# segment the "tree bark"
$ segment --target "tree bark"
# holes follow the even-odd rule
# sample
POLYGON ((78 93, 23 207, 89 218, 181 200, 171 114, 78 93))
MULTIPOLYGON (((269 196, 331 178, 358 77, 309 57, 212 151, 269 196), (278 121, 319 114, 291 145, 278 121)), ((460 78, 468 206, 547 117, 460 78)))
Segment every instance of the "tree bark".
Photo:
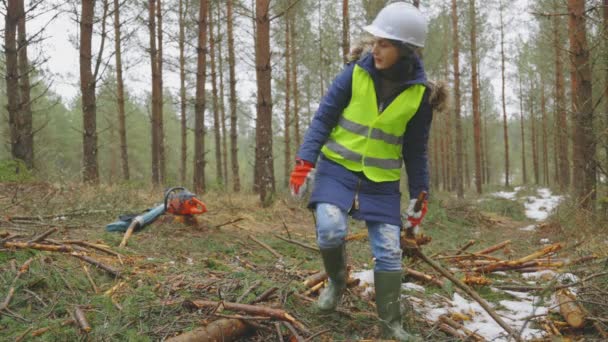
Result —
POLYGON ((291 146, 290 127, 291 123, 290 106, 290 95, 291 87, 290 82, 291 72, 290 68, 291 64, 290 52, 290 16, 289 13, 285 16, 285 99, 284 122, 284 183, 286 187, 289 182, 291 169, 293 168, 293 162, 291 156, 291 146))
POLYGON ((95 184, 99 182, 98 160, 97 155, 98 150, 97 143, 96 120, 96 80, 92 71, 92 42, 95 0, 82 0, 81 7, 80 36, 80 84, 82 96, 83 124, 83 181, 87 183, 91 183, 95 184))
POLYGON ((269 5, 270 0, 256 0, 256 33, 255 56, 257 87, 256 147, 256 167, 259 173, 258 176, 259 192, 262 205, 266 206, 270 205, 275 191, 275 186, 272 147, 272 108, 271 85, 270 42, 270 28, 269 5))
POLYGON ((481 141, 481 121, 479 88, 477 80, 477 46, 476 17, 475 0, 469 0, 471 23, 470 41, 472 76, 471 74, 473 118, 474 138, 475 162, 475 180, 476 190, 478 194, 482 194, 482 183, 481 164, 482 160, 481 141))
POLYGON ((156 103, 158 107, 157 111, 158 117, 158 131, 159 175, 160 184, 165 184, 166 180, 166 158, 164 140, 164 116, 163 111, 164 101, 163 78, 163 37, 162 14, 162 0, 157 0, 156 12, 157 24, 156 30, 157 28, 157 71, 158 75, 157 84, 158 89, 157 92, 159 97, 156 103))
POLYGON ((227 0, 227 27, 228 43, 229 65, 229 70, 230 106, 230 135, 231 157, 231 166, 233 185, 233 191, 238 192, 240 191, 241 185, 239 172, 238 151, 237 120, 236 78, 235 73, 235 58, 234 43, 233 20, 233 0, 227 0))
POLYGON ((293 111, 294 133, 295 146, 299 147, 301 143, 300 126, 300 117, 299 108, 300 96, 298 84, 298 69, 297 50, 296 48, 297 42, 296 15, 290 16, 291 22, 290 26, 291 28, 290 32, 291 36, 291 51, 290 55, 291 59, 291 83, 293 91, 293 111))
POLYGON ((543 157, 542 155, 543 173, 543 185, 550 185, 549 170, 549 164, 548 157, 549 153, 548 148, 548 133, 547 129, 548 123, 546 108, 545 82, 543 73, 541 73, 540 92, 541 97, 542 135, 542 149, 543 157))
POLYGON ((185 24, 186 18, 189 8, 189 0, 179 0, 179 35, 178 39, 179 53, 180 85, 180 118, 181 138, 180 179, 182 183, 185 183, 187 171, 187 106, 186 83, 185 60, 185 24))
POLYGON ((11 154, 14 159, 25 160, 26 155, 24 147, 24 142, 21 135, 22 131, 23 121, 22 114, 20 108, 21 96, 19 92, 19 68, 17 48, 17 28, 19 17, 19 0, 9 0, 7 5, 5 17, 4 48, 6 68, 5 83, 6 81, 7 108, 9 116, 10 136, 11 142, 11 154))
POLYGON ((124 89, 122 63, 121 34, 120 9, 119 0, 114 0, 114 20, 115 42, 115 59, 116 63, 117 91, 117 110, 119 128, 118 129, 120 145, 120 156, 122 168, 122 175, 124 180, 129 180, 130 176, 127 145, 126 124, 124 89))
POLYGON ((455 184, 458 198, 464 198, 463 173, 463 137, 460 107, 461 107, 460 80, 459 55, 458 11, 457 8, 457 0, 452 0, 451 10, 452 24, 453 59, 454 85, 454 108, 456 151, 456 165, 455 184))
POLYGON ((194 191, 200 193, 205 190, 205 146, 204 142, 205 134, 205 125, 204 121, 205 109, 205 91, 206 69, 207 39, 207 22, 208 0, 200 0, 199 5, 199 11, 197 59, 196 94, 195 111, 195 149, 193 175, 194 191))
POLYGON ((530 87, 528 96, 529 102, 529 117, 531 129, 530 136, 531 141, 532 159, 532 163, 534 179, 534 184, 539 185, 539 174, 538 151, 537 140, 536 117, 534 103, 534 94, 535 90, 533 84, 535 81, 535 77, 530 77, 530 87))
POLYGON ((575 187, 577 196, 581 202, 581 206, 589 210, 594 210, 596 185, 596 141, 593 130, 593 107, 592 76, 590 62, 590 54, 586 34, 585 0, 568 0, 568 20, 570 51, 570 60, 573 71, 573 106, 575 110, 573 114, 574 120, 574 148, 573 154, 575 187))
MULTIPOLYGON (((564 77, 563 72, 562 49, 563 49, 561 35, 559 29, 562 25, 562 19, 558 16, 553 16, 553 42, 555 53, 555 101, 557 121, 558 149, 559 148, 560 189, 563 193, 567 190, 570 184, 570 176, 568 150, 569 142, 568 136, 567 117, 565 102, 564 77)), ((554 0, 554 10, 557 11, 557 8, 554 0)))
POLYGON ((217 6, 217 32, 216 37, 222 37, 218 46, 219 76, 219 102, 221 122, 222 150, 222 171, 224 184, 224 188, 228 189, 229 182, 228 171, 228 148, 227 141, 226 118, 226 113, 224 97, 225 96, 224 85, 224 56, 222 46, 223 48, 224 42, 223 36, 221 33, 221 28, 222 16, 221 6, 217 6))
POLYGON ((149 51, 150 57, 152 90, 151 93, 152 98, 151 113, 151 139, 152 183, 156 185, 160 185, 160 162, 159 160, 160 152, 159 114, 157 110, 161 107, 157 104, 161 101, 158 86, 159 74, 157 57, 158 55, 156 45, 156 24, 155 19, 157 0, 148 0, 148 12, 149 45, 150 49, 149 51))
POLYGON ((27 51, 29 43, 27 38, 26 29, 26 15, 24 7, 24 0, 19 0, 19 14, 17 27, 18 45, 19 83, 20 87, 20 114, 22 126, 20 128, 20 139, 23 143, 23 160, 27 168, 32 169, 34 165, 34 151, 32 123, 32 114, 30 94, 31 89, 29 76, 30 68, 27 51))
POLYGON ((342 45, 343 59, 344 63, 348 63, 348 57, 350 50, 350 35, 349 30, 350 32, 349 8, 349 0, 343 0, 342 3, 342 45))
POLYGON ((519 86, 520 94, 520 113, 521 135, 521 145, 522 163, 522 176, 523 184, 527 184, 527 172, 526 168, 525 147, 525 141, 524 118, 523 95, 522 85, 521 74, 519 78, 520 88, 519 86))
POLYGON ((210 54, 211 77, 212 83, 213 122, 214 132, 214 140, 216 171, 216 182, 223 186, 222 164, 221 141, 220 123, 218 99, 217 76, 215 59, 216 61, 215 48, 215 40, 213 28, 213 11, 211 7, 208 12, 208 23, 210 54))
POLYGON ((508 124, 506 107, 505 84, 506 86, 505 75, 505 60, 504 39, 504 35, 503 4, 500 0, 500 25, 501 47, 501 77, 502 81, 501 86, 502 108, 503 114, 503 136, 505 156, 505 186, 508 187, 510 186, 509 176, 510 178, 509 167, 509 147, 508 128, 508 124))

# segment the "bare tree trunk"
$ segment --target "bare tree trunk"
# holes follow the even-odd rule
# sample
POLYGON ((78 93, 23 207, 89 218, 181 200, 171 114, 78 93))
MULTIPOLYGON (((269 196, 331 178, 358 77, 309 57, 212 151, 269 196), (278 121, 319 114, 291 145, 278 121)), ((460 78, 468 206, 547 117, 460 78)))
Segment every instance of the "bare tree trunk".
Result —
POLYGON ((9 0, 7 6, 5 16, 4 49, 6 64, 6 73, 5 78, 6 84, 7 106, 9 117, 11 152, 13 158, 24 161, 27 154, 24 147, 25 143, 22 134, 23 120, 20 106, 21 98, 19 84, 19 66, 17 48, 17 29, 19 18, 19 5, 20 0, 9 0))
POLYGON ((430 149, 432 152, 432 162, 431 166, 433 170, 431 174, 432 180, 432 185, 435 189, 439 189, 442 184, 440 180, 441 173, 440 170, 441 166, 439 160, 441 159, 440 152, 440 136, 441 138, 440 123, 436 120, 432 122, 431 131, 432 129, 431 138, 431 144, 430 149))
MULTIPOLYGON (((565 101, 564 78, 563 73, 562 50, 562 41, 559 29, 562 24, 562 19, 558 16, 553 16, 553 41, 555 52, 555 78, 556 82, 555 89, 555 100, 557 119, 558 149, 559 147, 560 190, 563 192, 567 190, 570 184, 570 176, 568 150, 568 135, 567 118, 565 101)), ((558 8, 554 7, 555 11, 558 8)))
POLYGON ((502 96, 503 125, 503 136, 505 155, 505 186, 508 187, 510 186, 509 176, 510 178, 509 169, 509 149, 508 128, 508 124, 506 107, 505 84, 506 86, 505 75, 505 62, 504 39, 504 35, 503 4, 500 0, 500 21, 501 51, 501 60, 502 96))
MULTIPOLYGON (((608 58, 604 58, 604 65, 605 71, 604 80, 605 78, 603 95, 604 99, 604 119, 605 125, 604 127, 606 130, 604 134, 605 160, 605 170, 608 170, 608 58)), ((604 50, 604 54, 608 54, 608 0, 603 0, 603 32, 604 50)))
POLYGON ((227 0, 227 23, 229 66, 229 75, 230 79, 229 83, 230 91, 230 134, 231 156, 231 165, 233 184, 233 189, 235 192, 239 192, 241 187, 240 182, 238 154, 237 118, 237 112, 236 87, 235 64, 234 38, 233 27, 233 0, 227 0))
POLYGON ((225 184, 224 188, 228 189, 229 182, 228 173, 228 152, 227 141, 226 118, 226 114, 224 98, 225 93, 224 88, 224 66, 223 64, 224 56, 222 48, 225 42, 221 33, 221 27, 222 17, 221 6, 217 6, 217 33, 216 37, 222 37, 218 46, 219 74, 219 102, 221 122, 222 150, 222 171, 224 183, 225 184))
POLYGON ((256 21, 257 25, 256 34, 255 56, 257 87, 257 108, 256 131, 256 164, 258 164, 259 175, 259 188, 260 198, 262 205, 266 206, 270 205, 275 191, 275 186, 272 147, 272 108, 271 85, 270 42, 270 28, 269 5, 270 0, 256 0, 256 21))
POLYGON ((196 95, 195 110, 195 143, 193 175, 194 191, 199 193, 205 191, 205 146, 204 142, 205 134, 205 125, 204 121, 205 111, 205 91, 206 69, 207 39, 207 22, 208 0, 200 0, 199 5, 199 10, 197 60, 196 95))
POLYGON ((596 197, 596 158, 595 154, 596 142, 593 130, 592 76, 589 58, 590 54, 586 35, 585 0, 568 0, 568 7, 569 18, 568 22, 571 57, 571 64, 574 70, 574 74, 573 101, 575 110, 573 114, 574 120, 574 169, 576 194, 581 203, 582 207, 593 211, 596 197))
POLYGON ((291 64, 290 48, 290 23, 289 12, 285 18, 285 99, 284 122, 284 181, 285 185, 288 185, 290 176, 291 169, 293 168, 293 162, 291 156, 291 152, 290 127, 291 123, 290 106, 291 85, 290 84, 291 72, 290 68, 291 64))
POLYGON ((20 129, 20 139, 23 143, 23 150, 24 154, 23 159, 27 168, 31 169, 34 165, 34 149, 32 123, 32 114, 30 94, 31 89, 29 76, 30 68, 27 51, 29 45, 26 32, 26 16, 24 6, 24 0, 19 0, 18 37, 18 55, 19 73, 20 95, 21 97, 20 114, 22 126, 20 129))
POLYGON ((298 70, 297 51, 296 47, 297 43, 296 36, 297 38, 296 21, 295 23, 296 17, 295 15, 290 15, 291 23, 290 25, 291 29, 290 31, 291 35, 291 51, 290 55, 291 59, 291 67, 290 69, 292 74, 291 79, 291 83, 293 91, 293 112, 294 132, 295 146, 299 147, 301 143, 300 126, 300 117, 299 108, 300 96, 298 84, 298 70))
POLYGON ((157 2, 156 10, 157 26, 157 69, 158 75, 157 84, 159 97, 157 102, 158 110, 157 108, 158 118, 158 138, 159 168, 160 184, 165 184, 166 180, 166 160, 164 140, 164 123, 163 112, 164 100, 163 77, 163 37, 162 14, 162 4, 161 0, 156 0, 157 2))
POLYGON ((451 10, 452 24, 453 59, 454 85, 454 111, 456 143, 456 176, 455 174, 457 196, 461 199, 464 198, 463 175, 463 159, 464 155, 463 146, 463 137, 460 107, 461 107, 460 80, 459 57, 459 44, 458 21, 457 0, 452 0, 451 10))
POLYGON ((529 103, 529 114, 531 126, 531 133, 530 131, 531 138, 532 160, 533 171, 534 179, 535 184, 538 185, 540 182, 539 172, 538 151, 537 140, 536 117, 534 103, 534 94, 535 90, 533 86, 533 82, 535 82, 535 77, 530 77, 529 103))
POLYGON ((187 170, 187 102, 186 87, 185 58, 185 24, 186 16, 189 11, 189 0, 179 0, 179 36, 178 40, 179 50, 180 85, 180 116, 181 138, 181 152, 180 177, 181 183, 185 183, 187 170))
POLYGON ((80 83, 82 95, 83 125, 83 181, 89 183, 99 183, 99 176, 97 156, 98 149, 97 144, 96 119, 96 80, 92 71, 92 41, 94 14, 95 0, 82 0, 81 7, 80 36, 80 83))
POLYGON ((217 78, 216 65, 215 61, 216 57, 215 52, 215 39, 213 31, 214 26, 213 21, 213 11, 211 7, 208 12, 208 25, 210 52, 211 80, 212 79, 213 114, 214 136, 215 159, 216 165, 216 181, 223 186, 222 163, 221 143, 220 120, 218 100, 217 78))
POLYGON ((120 10, 119 0, 114 0, 114 20, 115 42, 116 78, 117 76, 117 93, 118 123, 119 127, 118 129, 120 145, 120 153, 122 168, 122 175, 124 180, 129 180, 130 176, 127 145, 126 124, 124 89, 122 64, 121 35, 120 10))
POLYGON ((156 185, 160 184, 160 163, 159 159, 160 151, 159 113, 158 112, 159 107, 158 102, 161 101, 158 86, 158 81, 160 76, 158 73, 158 63, 157 59, 158 55, 156 45, 156 25, 155 21, 156 5, 156 0, 149 0, 148 6, 149 18, 148 27, 149 31, 150 57, 152 90, 151 94, 152 98, 151 113, 151 145, 152 177, 152 183, 156 185))
POLYGON ((521 137, 521 142, 522 148, 521 146, 522 162, 522 170, 523 184, 527 184, 527 172, 526 168, 525 147, 525 142, 524 119, 523 97, 522 86, 521 74, 519 78, 520 88, 520 109, 521 137))
POLYGON ((480 97, 477 79, 477 48, 476 17, 475 0, 469 0, 471 21, 471 31, 470 35, 471 53, 471 61, 472 73, 471 77, 472 91, 473 122, 474 134, 475 160, 475 180, 476 190, 478 194, 482 194, 482 181, 481 164, 482 160, 481 141, 481 132, 480 97))
POLYGON ((545 87, 544 76, 542 72, 541 75, 540 89, 541 95, 541 104, 542 126, 542 136, 543 166, 543 185, 550 185, 549 170, 549 164, 548 157, 549 153, 548 148, 548 133, 547 128, 548 124, 546 108, 546 102, 545 87))
POLYGON ((322 1, 318 0, 318 5, 317 5, 319 13, 318 18, 318 23, 319 33, 318 37, 319 43, 318 41, 319 53, 319 67, 318 67, 320 82, 320 90, 322 97, 325 93, 325 86, 324 65, 325 67, 324 56, 323 41, 322 22, 323 12, 322 5, 322 1))
POLYGON ((342 37, 343 59, 344 63, 348 63, 348 57, 350 50, 350 36, 349 31, 350 31, 349 8, 349 0, 342 0, 342 37))

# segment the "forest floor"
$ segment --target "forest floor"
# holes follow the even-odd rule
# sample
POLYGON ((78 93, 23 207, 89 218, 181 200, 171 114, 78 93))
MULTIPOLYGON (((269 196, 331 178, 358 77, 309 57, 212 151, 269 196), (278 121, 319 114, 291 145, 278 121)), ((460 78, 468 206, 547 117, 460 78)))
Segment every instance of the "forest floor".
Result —
MULTIPOLYGON (((145 191, 133 186, 84 187, 43 183, 0 183, 0 340, 91 341, 137 341, 164 340, 220 321, 234 330, 247 330, 237 341, 338 341, 371 340, 379 338, 370 278, 373 262, 367 240, 348 241, 347 248, 353 281, 336 313, 320 313, 311 302, 319 294, 308 290, 303 281, 323 268, 315 244, 314 219, 302 203, 279 197, 270 208, 261 208, 257 196, 214 192, 200 197, 209 210, 193 225, 185 225, 166 215, 131 237, 126 247, 118 247, 124 234, 105 232, 105 225, 116 220, 118 214, 137 213, 162 201, 162 191, 145 191), (38 243, 63 250, 39 251, 30 240, 53 228, 58 230, 38 243), (229 310, 231 303, 252 304, 258 311, 229 310), (83 255, 107 268, 96 267, 82 259, 83 255), (82 313, 90 328, 76 322, 82 313), (203 308, 200 300, 213 301, 203 308)), ((573 210, 568 200, 553 196, 545 189, 519 188, 513 191, 497 192, 474 200, 459 201, 448 194, 434 194, 423 230, 433 241, 423 247, 423 252, 469 283, 524 340, 545 340, 561 334, 575 340, 606 340, 608 327, 608 270, 605 228, 573 210), (565 327, 554 294, 558 287, 570 288, 584 308, 585 320, 582 328, 565 327), (530 259, 537 263, 522 270, 490 271, 475 275, 472 268, 513 262, 540 250, 546 253, 530 259), (508 240, 506 246, 488 254, 474 253, 508 240), (468 258, 454 257, 471 239, 475 243, 460 254, 468 258), (548 216, 561 199, 562 203, 548 216)), ((432 276, 431 283, 409 277, 403 287, 406 328, 428 341, 454 341, 474 332, 473 340, 507 340, 503 330, 477 303, 419 259, 404 258, 404 266, 432 276), (447 334, 445 316, 466 327, 447 334)), ((351 221, 350 234, 366 232, 363 222, 351 221)))

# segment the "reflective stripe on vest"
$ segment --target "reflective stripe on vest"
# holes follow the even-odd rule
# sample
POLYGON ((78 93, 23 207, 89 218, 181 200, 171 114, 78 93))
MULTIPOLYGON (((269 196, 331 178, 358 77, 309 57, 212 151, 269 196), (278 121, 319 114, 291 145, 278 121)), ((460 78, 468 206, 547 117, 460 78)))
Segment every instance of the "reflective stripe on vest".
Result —
POLYGON ((402 160, 402 148, 403 136, 407 128, 407 124, 418 110, 424 94, 425 87, 419 84, 410 86, 396 97, 382 113, 378 113, 378 107, 374 85, 372 78, 364 69, 356 65, 353 71, 351 102, 344 110, 337 125, 332 131, 327 142, 321 151, 329 159, 343 166, 352 171, 362 171, 370 180, 378 182, 400 180, 402 160))

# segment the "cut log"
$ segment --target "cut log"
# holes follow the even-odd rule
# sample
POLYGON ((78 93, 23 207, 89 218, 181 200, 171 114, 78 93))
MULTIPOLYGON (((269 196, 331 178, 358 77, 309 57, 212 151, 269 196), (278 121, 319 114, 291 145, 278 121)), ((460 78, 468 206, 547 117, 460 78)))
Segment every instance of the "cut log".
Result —
POLYGON ((220 319, 211 323, 205 327, 200 327, 193 330, 174 337, 168 338, 166 342, 204 342, 227 341, 232 341, 241 337, 247 333, 249 329, 248 325, 239 319, 220 319))
POLYGON ((427 283, 431 283, 441 288, 443 288, 444 284, 444 282, 436 277, 415 270, 410 268, 404 268, 406 274, 417 280, 427 283))
POLYGON ((508 261, 503 261, 493 264, 481 267, 475 268, 474 271, 480 273, 489 273, 494 271, 495 269, 506 266, 515 266, 520 265, 538 258, 545 255, 556 252, 562 248, 562 244, 558 243, 546 247, 529 255, 516 260, 508 261))
POLYGON ((74 310, 73 315, 75 320, 82 331, 86 333, 89 333, 92 329, 87 320, 84 312, 80 307, 76 307, 74 310))
POLYGON ((574 328, 580 328, 584 325, 585 321, 585 315, 583 310, 576 301, 575 295, 571 292, 565 289, 563 289, 556 292, 556 296, 560 307, 560 313, 565 319, 568 324, 574 328))
POLYGON ((321 282, 325 281, 328 277, 327 273, 325 271, 321 271, 321 272, 316 273, 306 278, 303 283, 305 287, 309 288, 314 286, 321 282))

